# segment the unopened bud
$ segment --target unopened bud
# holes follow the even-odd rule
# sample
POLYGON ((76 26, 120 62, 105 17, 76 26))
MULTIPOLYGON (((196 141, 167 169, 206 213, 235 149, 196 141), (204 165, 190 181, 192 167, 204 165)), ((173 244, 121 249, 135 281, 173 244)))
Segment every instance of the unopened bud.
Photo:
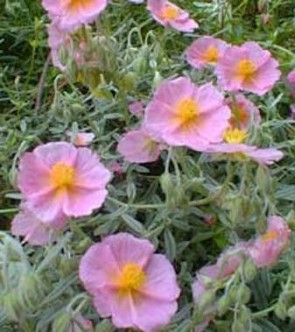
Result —
POLYGON ((244 276, 247 282, 248 282, 252 281, 255 277, 257 273, 257 269, 255 265, 251 260, 247 260, 245 263, 244 268, 244 276))
POLYGON ((217 306, 218 313, 220 317, 221 316, 225 314, 228 310, 231 304, 231 302, 228 296, 227 295, 223 295, 218 301, 217 306))
POLYGON ((215 291, 211 290, 207 290, 202 296, 200 301, 198 305, 198 310, 202 312, 203 311, 207 308, 212 305, 216 298, 215 291))
POLYGON ((275 314, 279 319, 284 320, 286 319, 288 313, 286 307, 282 302, 278 302, 275 307, 275 311, 274 309, 275 314))

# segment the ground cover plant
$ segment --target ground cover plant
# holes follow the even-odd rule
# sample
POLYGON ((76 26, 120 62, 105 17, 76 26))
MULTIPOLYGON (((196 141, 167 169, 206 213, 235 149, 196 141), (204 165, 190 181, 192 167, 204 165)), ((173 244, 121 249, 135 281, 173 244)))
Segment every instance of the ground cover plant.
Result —
POLYGON ((0 30, 1 58, 0 171, 1 188, 0 203, 0 331, 136 331, 293 332, 295 328, 295 271, 294 258, 295 202, 294 163, 295 62, 294 49, 295 4, 292 0, 252 1, 134 0, 74 0, 6 1, 1 12, 0 30))

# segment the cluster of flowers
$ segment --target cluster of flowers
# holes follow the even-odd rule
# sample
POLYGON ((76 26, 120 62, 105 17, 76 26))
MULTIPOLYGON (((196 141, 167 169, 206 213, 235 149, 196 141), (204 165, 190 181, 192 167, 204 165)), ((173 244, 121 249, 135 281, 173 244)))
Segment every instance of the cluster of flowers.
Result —
MULTIPOLYGON (((59 54, 61 48, 66 45, 70 50, 70 54, 75 58, 77 62, 83 62, 83 54, 85 50, 85 45, 83 41, 79 43, 78 47, 74 50, 71 41, 71 33, 73 33, 86 24, 94 22, 98 18, 100 14, 108 5, 109 0, 89 0, 85 1, 75 0, 42 0, 43 6, 48 13, 49 17, 52 21, 48 28, 48 33, 49 37, 48 42, 51 49, 51 55, 53 64, 62 70, 66 70, 66 66, 60 61, 59 54)), ((147 8, 151 13, 154 19, 166 27, 169 26, 180 31, 187 32, 191 32, 199 26, 194 20, 190 18, 188 13, 172 3, 166 0, 147 0, 147 8)), ((138 3, 144 2, 144 0, 128 0, 129 2, 138 3)))
MULTIPOLYGON (((113 324, 119 328, 134 328, 149 332, 156 331, 168 324, 177 310, 177 300, 180 294, 176 273, 172 265, 164 255, 154 253, 154 247, 148 240, 138 239, 128 233, 120 233, 107 237, 101 242, 90 247, 82 258, 80 264, 80 278, 86 289, 92 296, 95 308, 101 317, 112 317, 113 324)), ((89 215, 103 204, 107 194, 106 186, 110 179, 110 173, 100 162, 98 157, 88 148, 75 146, 66 142, 58 142, 42 145, 27 153, 21 158, 18 182, 20 190, 25 198, 21 206, 23 211, 16 216, 12 224, 12 233, 23 236, 32 244, 44 244, 53 239, 54 234, 64 228, 68 218, 89 215)), ((242 257, 249 257, 257 267, 271 266, 289 242, 290 231, 284 220, 276 215, 269 219, 269 225, 266 233, 254 241, 242 242, 227 250, 215 264, 201 269, 193 286, 194 299, 197 305, 210 286, 210 281, 215 281, 229 276, 237 270, 242 261, 242 257)), ((212 318, 214 311, 211 307, 197 331, 202 331, 212 318)))
MULTIPOLYGON (((154 247, 149 241, 136 238, 129 234, 120 233, 106 238, 101 242, 90 247, 82 259, 80 265, 80 277, 87 291, 92 295, 94 304, 101 317, 112 317, 113 324, 119 328, 133 328, 148 332, 158 331, 163 327, 168 324, 177 310, 177 302, 180 292, 175 272, 171 264, 164 255, 154 253, 154 247)), ((278 216, 271 216, 268 221, 268 227, 265 234, 252 241, 238 243, 221 255, 216 264, 203 267, 198 273, 195 281, 192 286, 194 300, 197 307, 214 281, 223 280, 236 272, 243 261, 248 258, 259 268, 271 266, 276 262, 280 254, 284 250, 290 239, 290 230, 284 220, 278 216)), ((216 308, 211 307, 206 310, 204 319, 196 328, 196 332, 202 332, 211 321, 216 308)))
POLYGON ((198 70, 206 66, 215 66, 215 72, 218 78, 218 88, 214 87, 211 83, 200 86, 195 85, 188 77, 180 77, 162 82, 157 89, 151 102, 147 105, 143 120, 139 129, 128 132, 119 142, 118 151, 124 156, 127 161, 141 163, 155 161, 166 146, 185 146, 197 151, 213 154, 229 154, 240 159, 251 159, 261 164, 267 165, 279 160, 283 157, 283 153, 274 148, 260 149, 255 146, 245 144, 250 127, 259 125, 261 118, 257 107, 238 90, 242 90, 262 95, 269 91, 280 77, 280 72, 277 68, 279 63, 274 60, 269 52, 262 49, 256 42, 247 42, 240 46, 230 46, 221 40, 206 36, 196 40, 185 52, 189 63, 198 70), (222 91, 228 92, 230 96, 225 99, 222 91))

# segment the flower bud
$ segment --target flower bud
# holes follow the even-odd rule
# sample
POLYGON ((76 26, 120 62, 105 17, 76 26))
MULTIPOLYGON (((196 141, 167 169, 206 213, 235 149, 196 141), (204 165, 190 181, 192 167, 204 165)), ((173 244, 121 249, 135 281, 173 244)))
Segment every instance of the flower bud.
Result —
POLYGON ((248 282, 252 281, 255 277, 257 273, 257 270, 255 264, 250 260, 246 260, 245 264, 244 265, 244 276, 247 282, 248 282))
POLYGON ((198 310, 202 312, 207 308, 212 305, 216 298, 215 291, 211 290, 207 290, 202 296, 199 303, 198 304, 198 310))
POLYGON ((225 314, 228 310, 231 304, 231 302, 229 296, 225 295, 218 300, 217 305, 218 315, 221 316, 225 314))
POLYGON ((274 312, 277 317, 282 320, 285 320, 287 316, 287 310, 285 304, 280 301, 276 304, 274 312))

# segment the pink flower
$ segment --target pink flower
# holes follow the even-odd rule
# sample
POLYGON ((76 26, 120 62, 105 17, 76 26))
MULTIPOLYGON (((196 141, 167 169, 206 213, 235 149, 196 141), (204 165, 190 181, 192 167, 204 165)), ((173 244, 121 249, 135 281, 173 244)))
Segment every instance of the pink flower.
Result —
POLYGON ((172 146, 187 146, 198 151, 203 151, 211 143, 221 141, 224 130, 228 127, 230 115, 230 109, 224 105, 224 100, 222 95, 210 84, 206 84, 198 88, 189 78, 181 77, 172 80, 168 80, 161 83, 154 95, 153 99, 148 105, 146 110, 144 123, 147 130, 155 139, 159 139, 172 146))
POLYGON ((142 102, 138 101, 134 102, 130 104, 129 105, 129 109, 130 113, 134 115, 139 118, 144 114, 144 107, 142 102))
POLYGON ((272 265, 277 262, 280 254, 285 249, 288 244, 291 235, 291 231, 284 219, 278 216, 272 216, 268 218, 268 226, 265 234, 260 236, 254 241, 250 244, 249 249, 249 253, 251 258, 257 267, 267 267, 272 265))
POLYGON ((117 148, 119 153, 123 155, 125 160, 130 162, 139 163, 145 163, 152 162, 156 161, 159 157, 162 149, 163 151, 163 146, 157 141, 152 138, 142 126, 139 130, 132 130, 125 134, 120 140, 117 148))
POLYGON ((73 137, 73 134, 70 130, 69 132, 68 130, 67 135, 73 138, 73 144, 77 146, 83 147, 86 146, 90 145, 93 140, 95 137, 96 136, 92 133, 88 133, 80 132, 78 133, 73 137))
POLYGON ((58 25, 60 29, 64 31, 71 32, 75 30, 85 24, 93 22, 106 7, 108 2, 108 0, 48 0, 42 0, 42 4, 51 19, 58 21, 58 25))
POLYGON ((147 7, 151 13, 154 19, 166 27, 168 26, 180 31, 187 32, 191 32, 197 28, 198 28, 198 24, 194 20, 190 18, 188 13, 172 3, 166 0, 148 0, 147 7))
POLYGON ((261 118, 259 110, 251 101, 241 94, 236 94, 233 99, 229 98, 226 100, 227 104, 231 110, 232 114, 230 121, 231 127, 235 128, 244 129, 248 129, 252 124, 259 125, 261 121, 261 118))
POLYGON ((87 148, 76 148, 72 144, 64 142, 55 142, 39 146, 32 152, 24 154, 20 161, 20 169, 18 179, 18 185, 27 203, 28 208, 34 212, 38 218, 44 221, 50 221, 62 217, 69 216, 77 217, 90 215, 94 209, 99 208, 103 203, 107 195, 106 185, 110 179, 110 172, 101 164, 97 155, 87 148))
POLYGON ((175 272, 171 264, 164 255, 158 254, 154 254, 154 247, 148 240, 138 239, 127 233, 120 233, 106 238, 101 242, 90 247, 81 260, 80 265, 80 277, 86 289, 93 297, 94 305, 101 317, 112 317, 113 324, 118 328, 130 328, 139 329, 145 332, 152 332, 157 331, 169 323, 177 308, 177 299, 179 296, 180 290, 177 284, 175 272))
POLYGON ((55 239, 55 232, 64 228, 66 221, 64 218, 60 219, 55 219, 52 223, 44 222, 39 219, 27 208, 25 204, 22 204, 22 211, 15 216, 12 222, 11 227, 11 231, 13 235, 19 236, 23 236, 24 238, 23 242, 27 242, 33 245, 44 245, 55 239))
POLYGON ((216 71, 220 84, 225 90, 232 91, 243 90, 252 92, 262 96, 271 89, 280 77, 280 72, 277 68, 279 65, 277 61, 272 58, 271 54, 267 50, 263 50, 256 42, 245 42, 241 47, 234 46, 227 48, 223 56, 217 64, 216 71))
POLYGON ((223 55, 225 51, 228 46, 228 44, 221 40, 210 36, 205 36, 196 40, 189 46, 185 52, 186 56, 187 56, 187 60, 191 66, 195 68, 200 69, 208 65, 215 65, 217 62, 223 55))
POLYGON ((231 155, 236 158, 244 160, 249 158, 263 165, 270 165, 277 161, 281 160, 283 157, 283 153, 276 149, 272 148, 260 149, 255 146, 252 146, 244 144, 243 143, 247 136, 245 130, 240 130, 236 128, 226 130, 224 134, 224 143, 212 144, 207 148, 206 152, 210 153, 227 154, 231 155))

